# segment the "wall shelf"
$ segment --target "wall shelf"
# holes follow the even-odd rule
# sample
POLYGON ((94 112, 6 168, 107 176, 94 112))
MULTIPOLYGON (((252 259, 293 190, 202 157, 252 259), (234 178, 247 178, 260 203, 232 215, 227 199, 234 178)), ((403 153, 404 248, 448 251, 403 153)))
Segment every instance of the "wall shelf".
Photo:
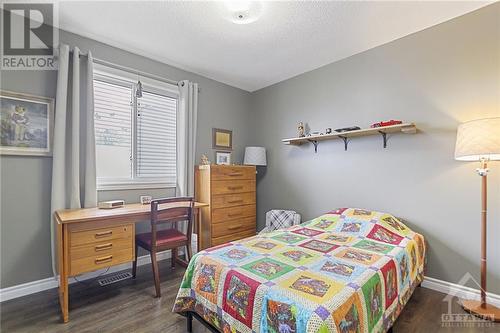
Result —
POLYGON ((317 153, 317 148, 320 141, 339 139, 343 140, 345 149, 346 151, 351 138, 356 137, 376 135, 381 135, 383 140, 383 147, 387 148, 387 142, 388 134, 395 134, 399 133, 408 134, 415 134, 417 130, 415 123, 403 123, 403 124, 381 127, 356 130, 342 133, 338 133, 336 132, 329 134, 283 139, 282 142, 288 145, 301 145, 307 143, 312 143, 317 153))

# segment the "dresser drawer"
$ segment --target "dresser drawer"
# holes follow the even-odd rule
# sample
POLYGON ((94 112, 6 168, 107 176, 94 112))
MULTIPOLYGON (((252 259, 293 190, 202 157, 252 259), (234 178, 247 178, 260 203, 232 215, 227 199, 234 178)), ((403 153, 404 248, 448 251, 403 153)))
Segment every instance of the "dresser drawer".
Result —
POLYGON ((246 217, 256 217, 256 205, 245 205, 241 206, 226 208, 212 209, 212 223, 219 223, 224 222, 230 220, 240 219, 246 217))
POLYGON ((222 166, 212 166, 212 172, 211 176, 212 180, 237 180, 246 179, 250 180, 256 178, 255 168, 249 167, 244 167, 222 166))
POLYGON ((245 205, 255 204, 256 198, 255 192, 248 192, 250 193, 232 194, 220 195, 212 197, 211 204, 212 208, 217 208, 232 207, 236 206, 245 205))
POLYGON ((234 241, 253 236, 257 235, 255 229, 251 229, 253 230, 248 230, 221 237, 213 238, 212 237, 211 245, 212 247, 233 241, 234 241))
POLYGON ((255 192, 256 185, 255 180, 231 180, 227 181, 222 180, 218 181, 214 181, 211 183, 212 189, 212 195, 225 194, 243 193, 248 192, 255 192))
POLYGON ((228 221, 225 223, 217 223, 212 225, 212 237, 216 237, 215 238, 234 234, 240 232, 251 230, 255 232, 256 226, 256 220, 255 216, 251 217, 244 218, 228 221))
POLYGON ((70 246, 72 247, 85 244, 92 244, 115 239, 126 238, 134 237, 134 224, 126 224, 128 225, 112 226, 105 228, 103 228, 81 231, 70 232, 70 246))
POLYGON ((129 248, 117 251, 113 251, 109 254, 99 254, 70 261, 70 275, 74 276, 79 274, 96 270, 104 268, 111 266, 120 264, 134 260, 134 252, 133 248, 129 248))
POLYGON ((70 247, 70 256, 71 260, 94 256, 104 256, 115 253, 115 252, 127 249, 131 250, 134 246, 134 237, 124 238, 114 239, 106 241, 102 241, 90 244, 86 244, 72 247, 70 247))

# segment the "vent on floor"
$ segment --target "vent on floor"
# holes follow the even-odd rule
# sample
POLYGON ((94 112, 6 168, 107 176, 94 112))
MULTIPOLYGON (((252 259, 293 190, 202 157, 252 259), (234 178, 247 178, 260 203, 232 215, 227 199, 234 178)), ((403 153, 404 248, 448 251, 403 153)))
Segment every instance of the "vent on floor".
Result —
POLYGON ((112 275, 105 278, 99 279, 98 282, 100 286, 104 286, 128 279, 132 277, 132 275, 130 272, 127 272, 123 273, 117 273, 112 275))

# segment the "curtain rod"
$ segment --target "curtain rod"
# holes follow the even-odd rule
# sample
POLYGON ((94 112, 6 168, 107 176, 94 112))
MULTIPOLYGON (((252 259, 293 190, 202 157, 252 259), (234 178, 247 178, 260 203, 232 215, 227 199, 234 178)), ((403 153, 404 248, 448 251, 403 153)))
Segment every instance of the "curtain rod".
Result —
MULTIPOLYGON (((180 81, 176 81, 168 79, 149 73, 141 71, 125 66, 119 65, 100 59, 93 57, 93 62, 99 64, 116 69, 124 71, 142 76, 172 84, 177 86, 180 81)), ((80 53, 80 57, 88 57, 88 54, 80 53)))

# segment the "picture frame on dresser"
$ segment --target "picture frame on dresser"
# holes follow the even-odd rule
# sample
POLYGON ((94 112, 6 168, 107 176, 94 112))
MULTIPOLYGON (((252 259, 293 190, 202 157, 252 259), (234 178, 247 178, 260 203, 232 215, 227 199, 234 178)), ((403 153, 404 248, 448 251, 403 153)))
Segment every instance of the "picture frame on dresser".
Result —
POLYGON ((231 165, 231 152, 225 151, 217 151, 215 152, 216 158, 216 164, 219 165, 231 165))

